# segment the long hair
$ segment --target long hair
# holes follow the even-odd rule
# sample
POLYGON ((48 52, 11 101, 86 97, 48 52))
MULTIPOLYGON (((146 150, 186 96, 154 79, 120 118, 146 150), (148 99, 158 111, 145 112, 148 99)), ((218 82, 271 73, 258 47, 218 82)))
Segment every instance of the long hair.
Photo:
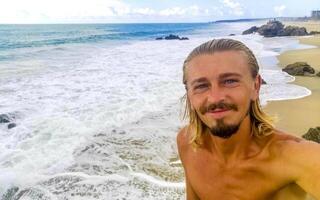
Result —
MULTIPOLYGON (((191 134, 190 142, 194 147, 198 147, 203 143, 202 138, 203 134, 207 131, 207 127, 202 121, 196 112, 196 111, 191 108, 191 104, 187 94, 188 90, 187 86, 186 73, 186 69, 189 62, 194 58, 200 55, 207 54, 214 54, 215 52, 228 51, 236 51, 243 52, 247 59, 251 74, 253 78, 257 78, 259 71, 259 66, 256 58, 251 50, 245 45, 239 41, 231 39, 215 39, 204 43, 197 47, 192 51, 185 60, 183 66, 183 83, 186 89, 186 94, 182 98, 183 101, 185 101, 185 107, 183 117, 183 119, 189 119, 189 124, 187 130, 191 134)), ((251 102, 249 112, 251 123, 252 132, 255 136, 260 137, 266 136, 272 134, 274 130, 273 122, 272 118, 262 111, 259 99, 251 102)))

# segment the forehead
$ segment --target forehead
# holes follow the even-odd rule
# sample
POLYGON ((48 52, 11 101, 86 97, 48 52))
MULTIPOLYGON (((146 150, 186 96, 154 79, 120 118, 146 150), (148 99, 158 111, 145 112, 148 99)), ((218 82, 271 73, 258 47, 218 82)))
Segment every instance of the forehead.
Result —
POLYGON ((188 62, 186 70, 187 80, 194 79, 202 77, 206 77, 211 76, 209 77, 219 76, 226 73, 236 73, 244 77, 251 76, 250 69, 248 64, 248 60, 244 53, 239 51, 224 51, 220 52, 216 52, 212 54, 205 54, 194 57, 191 61, 188 62))

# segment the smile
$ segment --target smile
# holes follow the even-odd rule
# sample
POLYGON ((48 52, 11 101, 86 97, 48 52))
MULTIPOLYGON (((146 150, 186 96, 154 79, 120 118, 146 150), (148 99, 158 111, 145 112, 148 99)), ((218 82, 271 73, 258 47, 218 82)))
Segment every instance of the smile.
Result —
POLYGON ((224 117, 232 111, 229 109, 224 109, 216 108, 218 109, 211 110, 206 113, 208 115, 216 119, 219 119, 224 117))

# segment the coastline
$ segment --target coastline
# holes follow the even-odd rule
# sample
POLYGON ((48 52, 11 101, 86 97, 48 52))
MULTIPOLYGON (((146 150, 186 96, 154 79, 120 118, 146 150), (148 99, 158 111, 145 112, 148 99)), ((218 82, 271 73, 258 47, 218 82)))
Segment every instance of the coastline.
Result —
MULTIPOLYGON (((309 89, 312 93, 308 96, 303 98, 291 100, 271 101, 263 108, 267 113, 277 118, 275 125, 277 128, 284 131, 297 136, 301 136, 306 133, 309 129, 320 125, 320 113, 316 110, 320 111, 320 77, 295 76, 295 80, 292 84, 300 85, 309 89)), ((278 61, 279 61, 278 66, 282 68, 291 63, 298 62, 306 62, 315 69, 317 74, 320 70, 320 35, 313 35, 315 36, 298 37, 300 43, 315 46, 315 48, 298 50, 291 50, 284 52, 277 57, 278 61)), ((301 22, 297 23, 293 22, 285 22, 286 25, 294 24, 299 26, 303 26, 307 28, 308 32, 314 30, 320 31, 320 22, 301 22)))

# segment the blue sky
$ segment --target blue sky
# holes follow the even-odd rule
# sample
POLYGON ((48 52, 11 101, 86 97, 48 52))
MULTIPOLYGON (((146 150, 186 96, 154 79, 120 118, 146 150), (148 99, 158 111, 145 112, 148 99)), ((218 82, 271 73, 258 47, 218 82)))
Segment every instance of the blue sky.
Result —
POLYGON ((250 0, 161 0, 157 1, 145 0, 53 0, 1 0, 0 15, 0 23, 122 23, 165 22, 205 22, 225 19, 256 18, 286 16, 293 17, 306 16, 310 15, 311 10, 320 10, 320 0, 270 0, 266 1, 250 0))

